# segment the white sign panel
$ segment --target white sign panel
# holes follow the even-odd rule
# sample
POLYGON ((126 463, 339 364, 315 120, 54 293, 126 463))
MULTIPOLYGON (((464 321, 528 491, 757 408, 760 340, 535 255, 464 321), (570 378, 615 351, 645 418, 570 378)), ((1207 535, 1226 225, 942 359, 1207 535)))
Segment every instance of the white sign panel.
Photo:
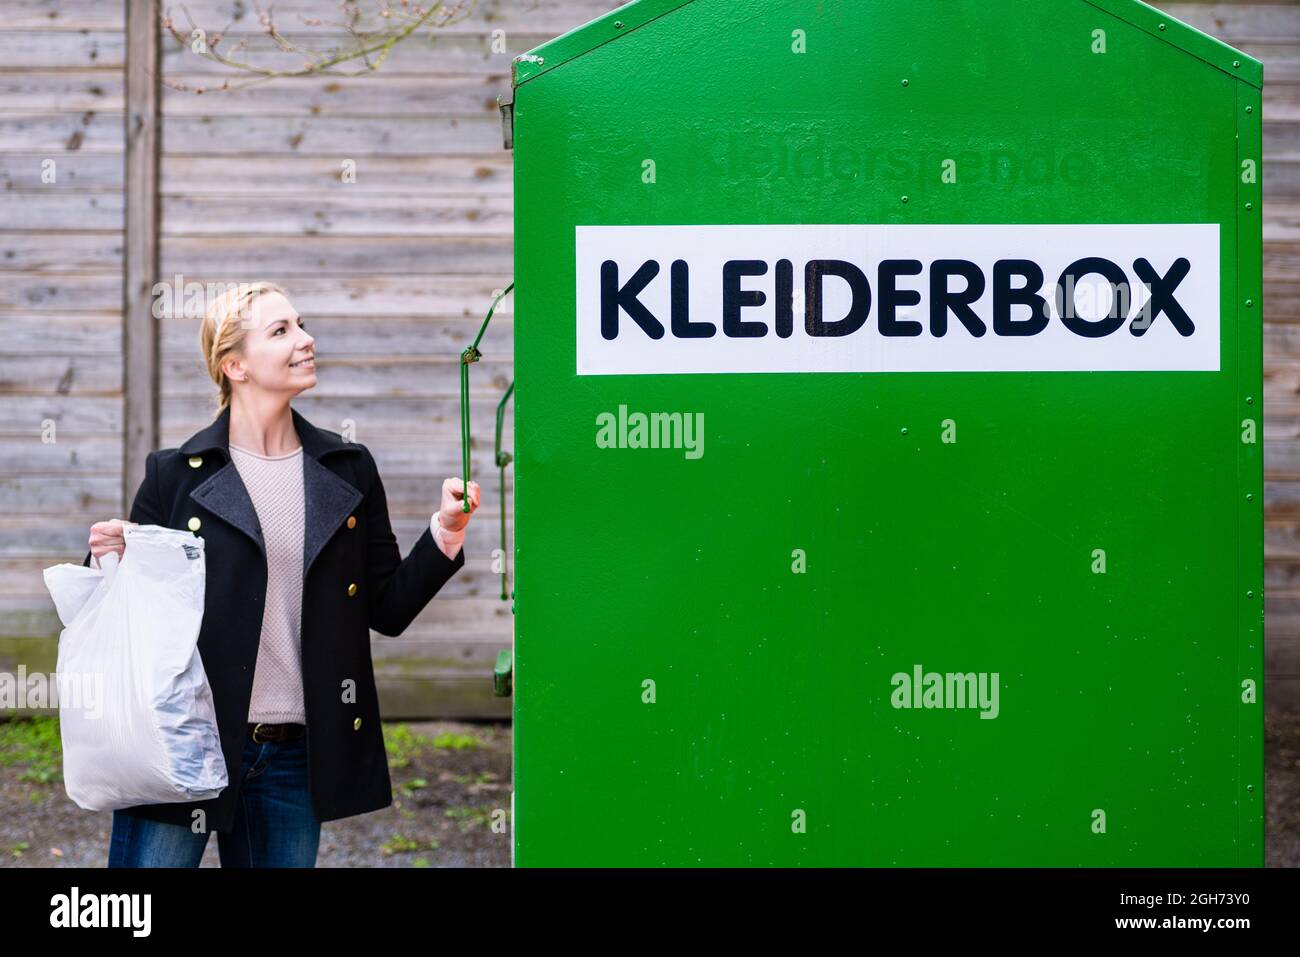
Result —
POLYGON ((1218 371, 1220 367, 1220 240, 1218 224, 1080 225, 673 225, 576 227, 577 374, 581 375, 778 372, 1077 371, 1218 371))

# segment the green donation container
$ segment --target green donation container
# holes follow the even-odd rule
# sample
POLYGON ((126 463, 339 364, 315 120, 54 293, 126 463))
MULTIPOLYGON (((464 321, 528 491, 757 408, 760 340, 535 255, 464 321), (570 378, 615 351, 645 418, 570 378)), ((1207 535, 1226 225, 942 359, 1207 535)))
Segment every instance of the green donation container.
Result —
POLYGON ((637 0, 517 58, 505 117, 515 171, 516 570, 514 863, 518 866, 1263 866, 1263 724, 1261 63, 1136 0, 637 0))

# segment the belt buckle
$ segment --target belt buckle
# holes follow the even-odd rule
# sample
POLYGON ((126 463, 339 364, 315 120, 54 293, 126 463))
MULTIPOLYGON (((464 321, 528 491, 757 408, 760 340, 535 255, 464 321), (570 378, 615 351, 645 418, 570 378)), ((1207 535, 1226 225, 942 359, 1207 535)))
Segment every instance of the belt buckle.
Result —
POLYGON ((252 734, 252 740, 256 743, 265 743, 271 739, 259 740, 257 736, 259 729, 261 729, 265 723, 263 722, 257 722, 254 727, 252 734))

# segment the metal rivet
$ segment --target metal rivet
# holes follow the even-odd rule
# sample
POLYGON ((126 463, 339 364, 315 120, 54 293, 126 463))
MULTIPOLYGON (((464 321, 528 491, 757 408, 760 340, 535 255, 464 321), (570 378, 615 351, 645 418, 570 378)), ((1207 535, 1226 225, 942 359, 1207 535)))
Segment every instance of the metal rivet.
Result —
POLYGON ((1253 112, 1253 107, 1248 105, 1245 109, 1245 113, 1249 114, 1253 112))
POLYGON ((1253 209, 1253 204, 1249 202, 1248 201, 1245 205, 1245 210, 1249 210, 1253 209))
POLYGON ((902 86, 906 87, 909 85, 909 81, 910 80, 906 79, 901 80, 902 86))
POLYGON ((1247 785, 1247 791, 1252 793, 1254 789, 1253 785, 1247 785))
POLYGON ((616 29, 620 29, 624 27, 624 23, 621 21, 615 21, 613 25, 616 29))
POLYGON ((904 204, 908 203, 908 196, 905 195, 901 197, 901 202, 904 204))
POLYGON ((196 516, 190 518, 187 523, 188 527, 191 531, 197 531, 201 526, 201 520, 196 516))
POLYGON ((353 726, 354 730, 359 730, 362 724, 362 720, 359 716, 353 721, 353 726))
POLYGON ((355 596, 358 589, 356 583, 350 583, 347 589, 347 593, 349 597, 355 596))
POLYGON ((1245 402, 1246 400, 1246 404, 1253 404, 1253 397, 1251 396, 1247 396, 1245 402))
POLYGON ((1253 501, 1253 494, 1251 493, 1247 493, 1246 498, 1247 501, 1253 501))
POLYGON ((189 457, 188 461, 189 467, 197 469, 202 465, 202 457, 197 455, 189 457))
POLYGON ((1234 68, 1239 68, 1241 65, 1240 61, 1234 59, 1233 64, 1232 64, 1234 68))
POLYGON ((1248 298, 1245 302, 1245 307, 1249 308, 1253 307, 1253 300, 1249 299, 1248 298))
POLYGON ((1162 23, 1161 22, 1158 26, 1159 31, 1164 31, 1166 28, 1166 24, 1162 23))
POLYGON ((1245 594, 1247 598, 1253 598, 1253 590, 1247 590, 1249 591, 1245 594))
POLYGON ((349 516, 347 520, 347 527, 350 529, 354 528, 356 524, 356 520, 355 516, 349 516))
POLYGON ((900 431, 902 435, 906 435, 908 434, 908 430, 906 427, 902 427, 900 431))

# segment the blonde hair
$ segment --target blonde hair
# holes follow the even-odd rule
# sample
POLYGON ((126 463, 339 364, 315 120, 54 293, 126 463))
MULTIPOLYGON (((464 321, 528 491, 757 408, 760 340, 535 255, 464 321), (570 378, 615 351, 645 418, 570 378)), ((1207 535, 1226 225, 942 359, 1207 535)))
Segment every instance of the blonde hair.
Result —
POLYGON ((247 330, 246 325, 251 304, 259 295, 272 292, 287 296, 282 288, 271 282, 260 281, 248 283, 238 283, 213 299, 207 309, 200 327, 200 347, 210 376, 218 387, 217 414, 221 414, 231 404, 232 384, 222 367, 226 358, 241 347, 247 330))

